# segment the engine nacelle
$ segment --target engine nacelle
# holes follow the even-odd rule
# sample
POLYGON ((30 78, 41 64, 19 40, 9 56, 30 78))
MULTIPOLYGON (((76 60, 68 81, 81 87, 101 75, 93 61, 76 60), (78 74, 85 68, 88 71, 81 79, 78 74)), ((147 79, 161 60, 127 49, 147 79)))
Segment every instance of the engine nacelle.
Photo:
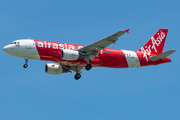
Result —
POLYGON ((64 72, 69 72, 65 70, 64 70, 62 66, 59 64, 53 63, 49 63, 45 65, 45 71, 47 74, 51 74, 55 75, 60 74, 64 72))
POLYGON ((80 52, 71 50, 67 49, 64 49, 66 50, 62 50, 61 53, 61 58, 64 60, 77 60, 79 57, 79 53, 80 52))

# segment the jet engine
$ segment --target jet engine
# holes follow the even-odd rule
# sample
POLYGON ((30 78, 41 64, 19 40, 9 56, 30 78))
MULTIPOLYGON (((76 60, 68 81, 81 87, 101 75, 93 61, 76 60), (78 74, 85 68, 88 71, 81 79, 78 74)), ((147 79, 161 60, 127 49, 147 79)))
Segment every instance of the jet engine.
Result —
POLYGON ((77 60, 79 57, 80 56, 78 51, 71 50, 67 49, 63 50, 61 52, 61 58, 64 60, 77 60))
POLYGON ((45 65, 45 71, 47 74, 51 74, 55 75, 67 72, 69 71, 65 69, 62 67, 62 65, 54 63, 49 63, 45 65))

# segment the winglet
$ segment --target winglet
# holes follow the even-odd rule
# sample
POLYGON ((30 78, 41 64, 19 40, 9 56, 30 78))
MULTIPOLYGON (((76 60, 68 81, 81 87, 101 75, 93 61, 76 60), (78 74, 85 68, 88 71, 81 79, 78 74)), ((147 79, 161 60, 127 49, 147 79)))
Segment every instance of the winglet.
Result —
POLYGON ((129 33, 129 30, 131 29, 124 30, 127 31, 125 32, 129 33))

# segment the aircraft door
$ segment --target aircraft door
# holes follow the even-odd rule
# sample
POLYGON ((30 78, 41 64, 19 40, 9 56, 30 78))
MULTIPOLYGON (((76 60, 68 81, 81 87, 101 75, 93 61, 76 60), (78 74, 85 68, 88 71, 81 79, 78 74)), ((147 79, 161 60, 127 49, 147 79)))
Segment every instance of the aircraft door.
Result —
POLYGON ((26 47, 26 49, 31 49, 31 43, 27 42, 26 47))

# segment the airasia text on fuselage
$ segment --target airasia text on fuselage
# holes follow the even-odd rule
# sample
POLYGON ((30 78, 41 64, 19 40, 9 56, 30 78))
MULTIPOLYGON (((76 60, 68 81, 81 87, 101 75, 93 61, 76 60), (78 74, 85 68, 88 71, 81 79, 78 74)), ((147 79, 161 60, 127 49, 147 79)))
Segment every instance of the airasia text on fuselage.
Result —
POLYGON ((55 49, 79 49, 85 46, 79 45, 75 45, 63 43, 50 42, 44 41, 38 41, 37 43, 37 47, 43 48, 47 48, 52 49, 50 48, 55 49))

